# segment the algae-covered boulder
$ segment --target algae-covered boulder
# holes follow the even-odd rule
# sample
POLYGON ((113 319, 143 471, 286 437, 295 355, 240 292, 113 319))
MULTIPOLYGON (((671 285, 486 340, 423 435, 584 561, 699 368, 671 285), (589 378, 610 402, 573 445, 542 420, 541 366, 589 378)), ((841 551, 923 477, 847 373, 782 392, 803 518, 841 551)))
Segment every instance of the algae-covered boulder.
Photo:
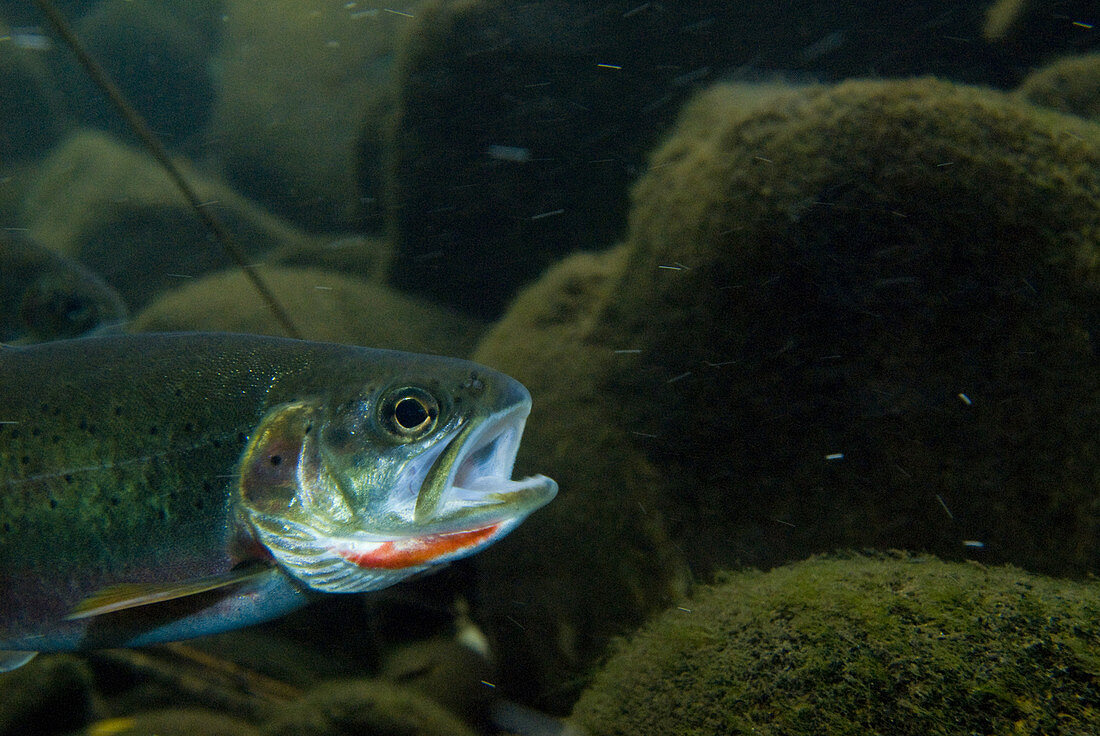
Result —
POLYGON ((376 122, 390 116, 391 66, 395 46, 411 15, 402 10, 413 3, 356 2, 340 3, 327 0, 277 0, 259 3, 248 0, 227 0, 217 63, 223 72, 214 114, 212 152, 220 158, 226 177, 239 189, 277 212, 309 227, 348 228, 365 215, 377 217, 376 202, 361 203, 356 181, 356 141, 362 125, 378 132, 382 126, 376 122))
POLYGON ((987 4, 981 34, 987 42, 1005 47, 1012 52, 1017 63, 1024 67, 1023 60, 1037 60, 1051 54, 1095 47, 1100 37, 1097 27, 1088 20, 1096 14, 1094 0, 993 0, 987 4))
POLYGON ((657 497, 664 481, 632 441, 631 427, 619 421, 621 397, 600 391, 598 378, 613 372, 623 356, 590 340, 590 332, 609 287, 619 275, 627 254, 622 247, 600 254, 576 254, 554 267, 516 300, 505 317, 491 329, 477 349, 474 359, 509 372, 533 391, 533 406, 517 463, 516 474, 543 472, 556 479, 561 490, 557 498, 503 541, 474 558, 479 584, 477 615, 494 645, 503 692, 553 711, 566 711, 584 681, 578 677, 598 656, 608 638, 626 632, 682 594, 688 581, 682 558, 666 535, 657 497))
POLYGON ((755 95, 748 105, 739 91, 720 86, 692 104, 636 189, 630 237, 617 250, 569 258, 520 295, 474 356, 515 376, 531 390, 535 402, 516 472, 544 472, 560 481, 560 497, 510 538, 475 560, 482 575, 478 614, 501 656, 502 686, 541 705, 560 707, 607 639, 667 600, 685 561, 697 577, 738 564, 773 565, 840 547, 901 547, 1015 562, 1048 571, 1083 573, 1098 566, 1095 458, 1100 457, 1100 382, 1094 333, 1100 316, 1097 195, 1100 191, 1100 138, 1089 122, 1031 107, 1008 95, 926 79, 897 82, 863 82, 755 95))
POLYGON ((982 44, 967 44, 965 55, 944 34, 978 35, 981 1, 902 3, 885 0, 805 0, 796 6, 721 0, 683 0, 673 3, 594 3, 589 0, 541 0, 519 3, 509 0, 434 0, 418 6, 411 30, 398 55, 398 97, 388 198, 397 244, 394 283, 485 316, 498 316, 518 289, 554 260, 574 250, 604 248, 621 237, 629 207, 628 188, 644 165, 646 153, 696 87, 736 68, 749 75, 776 70, 826 81, 852 75, 948 74, 958 78, 1002 83, 1015 81, 1019 74, 982 44))
MULTIPOLYGON (((481 325, 466 317, 393 291, 385 286, 318 269, 296 269, 271 266, 256 269, 306 339, 460 356, 469 354, 481 331, 481 325)), ((239 269, 213 274, 164 294, 135 317, 129 329, 136 331, 208 330, 280 335, 285 333, 239 269)))
POLYGON ((1100 53, 1094 53, 1060 59, 1029 74, 1019 86, 1018 92, 1030 102, 1064 112, 1094 119, 1100 122, 1100 53))
POLYGON ((722 86, 703 96, 684 112, 684 125, 658 150, 634 193, 628 261, 603 306, 593 337, 600 347, 629 350, 599 387, 617 406, 615 418, 669 481, 662 506, 676 539, 697 571, 739 562, 770 564, 838 546, 890 546, 932 550, 951 556, 982 545, 989 556, 1048 571, 1084 573, 1100 564, 1100 515, 1093 502, 1100 445, 1100 390, 1095 333, 1100 313, 1100 126, 1021 103, 1009 95, 927 79, 892 82, 853 82, 781 96, 747 116, 722 86), (690 122, 695 115, 725 122, 704 128, 690 122))
MULTIPOLYGON (((45 245, 80 260, 117 288, 129 304, 140 307, 158 292, 183 280, 232 263, 163 171, 150 157, 99 132, 80 131, 67 138, 42 164, 36 177, 26 186, 24 216, 32 235, 45 245)), ((201 175, 183 161, 177 163, 206 206, 218 215, 241 250, 248 256, 303 239, 304 235, 241 197, 222 182, 201 175)))
MULTIPOLYGON (((177 149, 205 126, 214 100, 214 80, 208 58, 211 51, 221 4, 218 0, 144 3, 121 0, 103 0, 79 21, 77 31, 83 44, 120 88, 129 103, 141 114, 167 145, 177 149)), ((119 113, 76 61, 72 59, 66 69, 66 82, 71 88, 70 99, 82 122, 128 138, 129 131, 119 113)))
POLYGON ((379 736, 473 736, 473 732, 457 718, 423 695, 379 680, 345 680, 323 684, 308 692, 302 699, 287 706, 263 726, 264 736, 342 736, 348 734, 371 734, 379 736))
POLYGON ((117 293, 96 275, 78 263, 15 232, 0 231, 0 342, 39 342, 80 336, 102 326, 120 323, 127 315, 127 309, 117 293))
POLYGON ((63 96, 58 89, 58 82, 36 45, 44 40, 24 29, 14 35, 11 27, 0 17, 0 86, 0 146, 0 172, 4 178, 11 175, 12 162, 26 160, 40 155, 56 142, 72 124, 72 117, 63 96))
POLYGON ((91 674, 83 661, 68 655, 42 655, 13 672, 0 674, 0 734, 8 735, 68 733, 80 728, 94 718, 96 713, 91 674))
POLYGON ((88 736, 198 736, 259 736, 260 732, 256 727, 244 721, 211 711, 195 708, 175 708, 107 719, 91 724, 84 733, 88 736))
POLYGON ((570 722, 592 736, 733 734, 831 736, 879 733, 906 736, 950 734, 1097 733, 1100 725, 1100 588, 1094 583, 1075 583, 1030 575, 1018 570, 903 556, 881 558, 818 558, 763 573, 754 571, 727 575, 720 584, 702 589, 646 626, 614 655, 576 706, 570 722))

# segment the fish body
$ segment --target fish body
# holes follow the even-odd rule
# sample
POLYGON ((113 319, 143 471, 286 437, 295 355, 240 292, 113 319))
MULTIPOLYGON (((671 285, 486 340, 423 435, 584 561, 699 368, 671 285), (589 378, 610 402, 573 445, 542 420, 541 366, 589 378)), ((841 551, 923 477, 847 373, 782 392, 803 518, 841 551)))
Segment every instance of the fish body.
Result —
POLYGON ((98 328, 120 323, 127 318, 127 310, 119 294, 95 274, 80 264, 33 241, 15 231, 0 231, 0 342, 28 343, 71 338, 89 333, 98 328))
POLYGON ((0 349, 0 644, 10 668, 31 652, 142 645, 214 633, 278 616, 305 604, 315 592, 351 592, 377 589, 485 547, 553 497, 557 486, 542 475, 516 482, 509 477, 531 399, 520 383, 487 368, 457 359, 257 336, 194 333, 106 336, 0 349))

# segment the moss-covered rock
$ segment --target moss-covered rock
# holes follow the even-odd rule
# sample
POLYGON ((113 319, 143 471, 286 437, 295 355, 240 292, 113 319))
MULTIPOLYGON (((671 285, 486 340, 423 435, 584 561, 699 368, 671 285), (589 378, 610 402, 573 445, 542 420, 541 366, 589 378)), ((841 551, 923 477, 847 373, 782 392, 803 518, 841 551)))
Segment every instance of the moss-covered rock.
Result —
POLYGON ((392 255, 392 244, 389 238, 377 236, 341 235, 320 236, 291 242, 270 252, 264 261, 270 264, 296 267, 319 268, 377 282, 383 279, 392 255))
POLYGON ((617 421, 620 397, 600 391, 599 378, 613 372, 623 356, 591 340, 591 332, 600 304, 623 267, 627 253, 623 247, 601 254, 577 254, 565 260, 519 296, 505 317, 489 331, 473 358, 510 373, 533 390, 533 405, 516 470, 520 475, 539 471, 557 479, 561 490, 557 499, 498 544, 474 558, 481 594, 477 600, 477 615, 494 645, 503 691, 553 711, 566 711, 584 682, 579 676, 596 659, 609 637, 626 632, 684 592, 687 579, 681 557, 666 536, 657 498, 662 482, 653 466, 631 442, 631 428, 617 421))
POLYGON ((630 238, 620 249, 567 259, 519 297, 474 356, 517 377, 531 390, 535 403, 516 470, 545 472, 560 481, 560 497, 502 544, 476 559, 484 586, 478 612, 502 659, 502 684, 541 704, 559 708, 607 638, 668 599, 684 561, 698 577, 738 564, 773 565, 840 547, 901 547, 1004 560, 1048 571, 1082 574, 1099 565, 1100 515, 1093 504, 1100 453, 1100 390, 1094 336, 1100 313, 1100 211, 1100 137, 1089 122, 1031 107, 1008 95, 925 79, 770 92, 747 105, 738 91, 721 86, 693 103, 637 188, 630 238))
POLYGON ((66 655, 42 655, 14 671, 0 675, 0 733, 4 736, 19 736, 23 734, 55 734, 68 733, 81 728, 95 717, 96 709, 91 674, 85 664, 77 658, 66 655))
POLYGON ((1018 89, 1019 93, 1030 102, 1064 112, 1094 119, 1100 122, 1100 52, 1063 58, 1033 72, 1024 79, 1018 89))
MULTIPOLYGON (((232 263, 163 171, 150 157, 99 132, 80 131, 67 138, 42 164, 35 179, 26 186, 24 216, 32 235, 45 245, 80 260, 116 287, 131 306, 143 305, 158 292, 183 280, 232 263)), ((203 176, 181 160, 178 164, 203 201, 219 216, 240 249, 248 256, 303 239, 304 235, 252 204, 218 180, 203 176)))
POLYGON ((697 86, 731 70, 779 70, 815 79, 837 79, 848 75, 942 73, 965 79, 1012 84, 1018 77, 1015 58, 1005 65, 989 48, 974 43, 958 54, 958 41, 945 39, 944 27, 959 35, 978 34, 982 1, 924 4, 869 0, 841 3, 813 0, 797 3, 797 23, 771 3, 684 0, 674 3, 594 3, 589 0, 547 0, 519 3, 508 0, 434 0, 418 8, 412 30, 398 57, 398 100, 393 146, 392 180, 388 193, 396 239, 395 284, 488 317, 499 314, 519 288, 557 258, 575 250, 605 248, 621 237, 629 207, 628 189, 653 144, 697 86))
MULTIPOLYGON (((278 267, 262 267, 258 271, 306 339, 460 356, 469 354, 480 335, 481 325, 466 317, 393 291, 384 286, 318 269, 294 269, 278 267)), ((239 269, 214 274, 164 294, 135 317, 130 327, 132 331, 213 330, 283 336, 284 332, 239 269)))
POLYGON ((739 561, 767 565, 838 546, 905 547, 959 556, 965 540, 982 541, 986 555, 1047 571, 1084 573, 1100 564, 1100 515, 1094 503, 1100 445, 1100 391, 1095 334, 1100 312, 1100 126, 1020 103, 1009 95, 927 79, 850 83, 783 96, 748 116, 722 87, 704 96, 685 112, 685 125, 654 154, 649 174, 636 187, 627 265, 606 299, 593 334, 598 345, 631 350, 599 387, 616 404, 615 418, 669 481, 662 506, 675 537, 698 572, 739 561), (726 121, 707 130, 689 121, 695 114, 726 121))
POLYGON ((258 4, 249 0, 227 0, 218 62, 223 74, 213 122, 211 151, 220 159, 226 176, 237 188, 279 213, 309 227, 348 228, 366 215, 377 217, 377 203, 362 203, 356 180, 356 139, 365 118, 382 120, 388 118, 393 49, 410 17, 398 11, 408 3, 363 2, 338 4, 327 0, 277 0, 258 4))
POLYGON ((49 42, 25 28, 14 35, 11 27, 0 17, 0 118, 4 123, 0 129, 0 176, 10 176, 12 164, 39 156, 51 147, 73 123, 73 118, 59 87, 58 81, 43 57, 42 51, 34 45, 49 42))
POLYGON ((247 722, 210 711, 194 708, 178 708, 139 713, 135 715, 111 718, 91 724, 83 733, 87 736, 197 736, 259 736, 259 730, 247 722))
POLYGON ((342 736, 348 734, 370 734, 378 736, 473 736, 474 732, 431 700, 413 691, 377 680, 346 680, 323 684, 309 692, 300 700, 285 707, 283 711, 263 726, 265 736, 342 736))
POLYGON ((1061 0, 1055 3, 1050 0, 994 0, 987 5, 981 34, 987 42, 1003 46, 1012 52, 1018 64, 1026 59, 1035 62, 1050 55, 1095 47, 1100 36, 1097 28, 1087 20, 1094 16, 1095 8, 1091 0, 1061 0))
MULTIPOLYGON (((139 112, 166 145, 178 149, 206 125, 214 99, 214 83, 209 62, 219 1, 144 3, 121 0, 103 0, 77 23, 77 32, 83 44, 119 87, 129 103, 139 112)), ((81 123, 103 129, 130 140, 131 134, 118 111, 65 49, 69 62, 65 67, 71 104, 80 116, 81 123)))
POLYGON ((948 563, 927 557, 813 559, 766 573, 748 572, 726 575, 721 584, 705 588, 646 626, 614 655, 576 706, 571 722, 593 736, 640 734, 689 736, 717 734, 771 734, 827 736, 885 733, 901 736, 932 736, 952 734, 1095 733, 1100 727, 1100 588, 1094 583, 1082 584, 1028 575, 1012 567, 992 568, 970 563, 948 563))
POLYGON ((121 322, 127 317, 127 309, 116 292, 96 275, 78 263, 15 232, 0 231, 0 342, 40 342, 80 336, 102 326, 121 322))
POLYGON ((497 695, 494 688, 486 684, 495 680, 493 665, 481 654, 452 637, 439 636, 396 647, 385 656, 379 676, 386 681, 417 692, 430 699, 480 732, 488 728, 490 707, 497 695))

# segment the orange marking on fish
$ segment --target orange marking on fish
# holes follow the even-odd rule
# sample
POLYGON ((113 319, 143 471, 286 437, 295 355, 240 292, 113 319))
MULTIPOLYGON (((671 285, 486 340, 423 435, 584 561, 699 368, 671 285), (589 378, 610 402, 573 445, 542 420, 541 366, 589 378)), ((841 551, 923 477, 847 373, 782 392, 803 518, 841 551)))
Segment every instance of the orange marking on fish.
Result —
POLYGON ((498 530, 500 525, 497 524, 473 530, 442 534, 433 534, 384 542, 375 548, 367 551, 343 550, 334 550, 343 558, 362 568, 393 569, 401 569, 431 563, 444 556, 467 548, 476 547, 490 539, 498 530))

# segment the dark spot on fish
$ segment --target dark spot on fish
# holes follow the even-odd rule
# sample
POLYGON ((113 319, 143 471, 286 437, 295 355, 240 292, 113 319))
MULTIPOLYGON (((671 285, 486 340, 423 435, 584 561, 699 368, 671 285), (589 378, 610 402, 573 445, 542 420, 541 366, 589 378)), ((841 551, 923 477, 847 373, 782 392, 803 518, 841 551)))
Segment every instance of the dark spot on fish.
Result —
POLYGON ((56 499, 52 498, 50 498, 49 503, 50 508, 52 509, 56 509, 58 505, 58 503, 56 499))
POLYGON ((88 424, 86 418, 82 417, 78 424, 79 429, 83 430, 87 430, 88 424))
POLYGON ((149 432, 150 435, 157 435, 159 430, 158 427, 154 425, 150 427, 149 432))
POLYGON ((304 434, 308 434, 311 432, 312 428, 312 424, 310 423, 305 426, 304 430, 304 434))
POLYGON ((108 500, 110 505, 117 507, 120 503, 119 498, 115 496, 111 496, 108 500))
POLYGON ((269 463, 274 467, 279 465, 282 461, 281 455, 272 455, 269 459, 269 463))
POLYGON ((4 524, 3 522, 2 528, 5 533, 10 533, 11 531, 11 527, 10 523, 5 522, 4 524))

